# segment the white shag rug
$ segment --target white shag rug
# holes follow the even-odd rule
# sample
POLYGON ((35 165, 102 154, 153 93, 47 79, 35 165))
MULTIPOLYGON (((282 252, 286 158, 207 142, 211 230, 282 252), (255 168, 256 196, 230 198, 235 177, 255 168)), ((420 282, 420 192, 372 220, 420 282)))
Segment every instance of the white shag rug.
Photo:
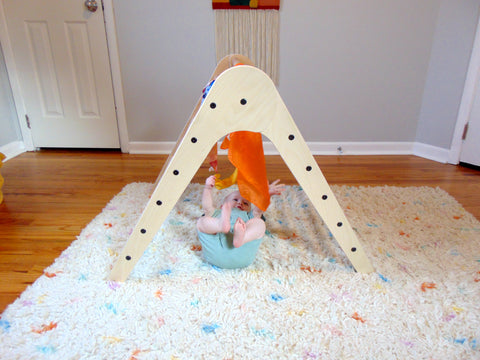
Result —
POLYGON ((307 359, 480 359, 480 223, 447 193, 438 188, 362 187, 332 187, 336 195, 377 271, 369 275, 355 273, 301 188, 292 185, 280 196, 274 197, 266 215, 268 232, 253 265, 243 270, 221 270, 202 261, 200 244, 196 238, 195 221, 202 213, 200 206, 203 184, 190 185, 125 283, 107 281, 110 269, 142 211, 153 188, 152 184, 134 183, 126 186, 84 230, 78 238, 0 317, 0 359, 307 359))

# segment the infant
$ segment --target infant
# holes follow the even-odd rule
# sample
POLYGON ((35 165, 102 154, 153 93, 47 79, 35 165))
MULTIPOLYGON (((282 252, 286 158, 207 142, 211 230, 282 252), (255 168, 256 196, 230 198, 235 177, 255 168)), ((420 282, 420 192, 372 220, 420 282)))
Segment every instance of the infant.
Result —
MULTIPOLYGON (((254 260, 266 229, 262 211, 241 196, 240 191, 234 191, 226 196, 220 209, 216 209, 213 204, 213 189, 215 185, 215 176, 210 176, 206 181, 202 199, 202 206, 205 213, 197 222, 197 227, 199 239, 202 245, 203 255, 206 261, 221 268, 241 268, 250 265, 254 260)), ((269 195, 280 195, 286 187, 277 180, 269 185, 269 195)))

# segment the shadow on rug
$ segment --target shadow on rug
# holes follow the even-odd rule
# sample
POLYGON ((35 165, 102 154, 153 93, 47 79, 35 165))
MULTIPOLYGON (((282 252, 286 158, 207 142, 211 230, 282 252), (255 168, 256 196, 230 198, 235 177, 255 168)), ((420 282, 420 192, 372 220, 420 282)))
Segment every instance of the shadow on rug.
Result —
POLYGON ((153 188, 152 184, 134 183, 126 186, 82 232, 78 238, 2 315, 0 321, 0 352, 5 359, 336 359, 480 359, 480 223, 443 190, 425 187, 332 187, 337 197, 373 264, 375 272, 367 275, 356 273, 300 187, 291 186, 280 196, 272 198, 272 204, 265 214, 268 230, 255 262, 244 270, 221 270, 202 261, 200 244, 196 236, 195 221, 203 213, 200 207, 203 185, 193 184, 189 186, 125 283, 107 282, 110 269, 136 223, 153 188))

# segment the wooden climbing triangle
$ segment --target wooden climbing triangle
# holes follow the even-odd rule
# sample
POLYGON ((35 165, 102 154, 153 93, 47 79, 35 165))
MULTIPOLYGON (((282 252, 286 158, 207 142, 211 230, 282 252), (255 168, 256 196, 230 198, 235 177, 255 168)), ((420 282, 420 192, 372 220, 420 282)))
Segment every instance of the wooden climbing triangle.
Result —
POLYGON ((111 272, 110 279, 116 281, 125 281, 171 211, 214 145, 223 137, 235 131, 246 131, 259 132, 267 137, 274 145, 338 243, 356 270, 363 273, 372 273, 373 268, 356 235, 287 109, 271 79, 262 71, 255 67, 249 59, 240 55, 230 55, 220 61, 211 78, 215 81, 204 101, 200 99, 174 148, 156 181, 155 188, 139 220, 111 272))

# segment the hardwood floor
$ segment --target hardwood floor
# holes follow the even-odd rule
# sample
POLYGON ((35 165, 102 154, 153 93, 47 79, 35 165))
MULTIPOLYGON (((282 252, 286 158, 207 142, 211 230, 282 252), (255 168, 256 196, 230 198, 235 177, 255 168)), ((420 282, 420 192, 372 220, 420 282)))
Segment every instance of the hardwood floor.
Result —
MULTIPOLYGON (((132 155, 109 151, 78 151, 45 150, 23 154, 5 163, 0 171, 5 179, 3 188, 4 200, 0 207, 0 313, 28 286, 35 281, 63 250, 67 248, 80 232, 125 185, 132 182, 154 182, 167 157, 160 155, 132 155)), ((329 183, 355 185, 438 186, 451 194, 470 212, 480 219, 480 171, 452 165, 442 164, 413 156, 315 156, 317 161, 329 183)), ((270 180, 280 178, 285 184, 296 184, 295 179, 279 156, 267 156, 267 170, 270 180)), ((202 166, 192 181, 202 183, 209 174, 207 166, 202 166)), ((232 169, 225 156, 219 158, 219 171, 226 175, 232 169)))

